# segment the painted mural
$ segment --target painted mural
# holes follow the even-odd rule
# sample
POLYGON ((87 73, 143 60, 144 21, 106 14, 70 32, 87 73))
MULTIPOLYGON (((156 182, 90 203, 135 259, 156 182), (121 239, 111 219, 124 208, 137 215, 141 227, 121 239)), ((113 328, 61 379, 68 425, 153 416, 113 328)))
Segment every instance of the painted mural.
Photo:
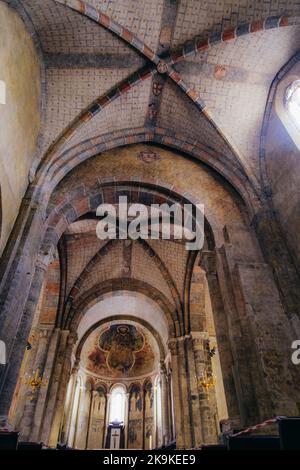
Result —
POLYGON ((129 400, 129 409, 128 432, 128 448, 133 449, 142 449, 143 445, 143 435, 142 431, 143 415, 143 404, 142 391, 140 386, 135 384, 131 386, 129 400))
POLYGON ((140 333, 134 325, 119 324, 110 326, 110 327, 100 335, 99 342, 99 346, 101 350, 107 353, 107 365, 112 370, 120 371, 124 373, 128 372, 133 366, 135 362, 135 353, 142 350, 145 344, 144 336, 140 333))
POLYGON ((91 333, 84 345, 81 354, 81 364, 88 370, 102 377, 116 379, 118 378, 143 376, 152 372, 156 367, 158 360, 158 348, 151 334, 139 325, 118 322, 103 326, 91 333))
POLYGON ((145 408, 144 415, 145 413, 144 422, 144 449, 152 449, 154 444, 154 422, 153 418, 154 414, 154 400, 153 387, 150 381, 145 384, 144 388, 145 392, 145 408))
POLYGON ((96 449, 103 448, 104 444, 105 426, 106 399, 106 391, 103 386, 98 386, 96 391, 93 395, 93 399, 91 409, 90 423, 90 427, 88 437, 88 449, 96 449))

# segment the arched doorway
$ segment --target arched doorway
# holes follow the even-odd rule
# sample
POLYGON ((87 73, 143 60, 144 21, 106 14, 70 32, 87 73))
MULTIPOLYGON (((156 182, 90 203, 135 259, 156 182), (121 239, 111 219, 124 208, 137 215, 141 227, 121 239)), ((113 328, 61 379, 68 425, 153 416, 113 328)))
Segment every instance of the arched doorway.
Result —
MULTIPOLYGON (((77 435, 69 445, 85 448, 89 446, 92 394, 98 403, 101 423, 96 430, 91 446, 105 445, 109 389, 121 377, 111 377, 108 389, 102 388, 107 380, 82 366, 79 346, 105 323, 115 322, 124 323, 136 322, 148 330, 156 342, 160 355, 151 371, 123 379, 128 394, 133 384, 139 386, 144 400, 151 404, 151 394, 141 380, 151 379, 153 394, 156 386, 161 392, 161 413, 153 413, 153 423, 161 418, 163 430, 161 436, 145 426, 147 416, 143 416, 142 446, 156 447, 175 439, 178 448, 189 448, 216 441, 219 430, 220 396, 225 395, 229 419, 235 426, 248 425, 269 416, 273 406, 282 413, 282 401, 276 400, 276 388, 269 386, 277 381, 271 367, 266 369, 267 379, 258 366, 262 354, 267 362, 273 354, 272 342, 261 352, 258 346, 265 335, 264 318, 272 301, 276 319, 273 325, 273 334, 286 338, 289 330, 270 269, 264 262, 253 228, 249 222, 249 210, 236 192, 207 169, 177 153, 159 147, 160 159, 162 182, 155 181, 151 168, 138 158, 145 145, 118 150, 118 157, 122 158, 121 170, 115 151, 92 158, 69 174, 52 194, 47 213, 47 228, 40 245, 43 261, 36 268, 26 312, 35 312, 37 334, 32 351, 29 370, 35 362, 47 383, 35 391, 34 400, 27 404, 23 379, 24 365, 16 392, 19 398, 17 409, 11 408, 12 421, 22 429, 23 438, 34 440, 41 439, 53 447, 61 440, 66 444, 68 437, 68 424, 77 374, 84 377, 81 393, 83 414, 78 414, 77 435), (152 240, 134 241, 126 240, 98 241, 95 232, 95 212, 100 202, 116 203, 118 196, 128 194, 129 201, 150 205, 157 202, 204 202, 206 210, 205 245, 199 253, 188 253, 184 244, 173 240, 152 240), (140 308, 121 298, 118 308, 97 308, 97 304, 107 297, 115 299, 120 291, 146 297, 149 304, 156 308, 140 308), (213 366, 213 343, 209 329, 207 293, 209 293, 220 365, 213 366), (143 311, 149 311, 150 323, 162 339, 159 343, 154 331, 143 323, 143 311), (65 401, 69 380, 71 384, 70 401, 66 410, 65 401), (53 260, 53 256, 59 238, 59 258, 53 260), (180 169, 184 167, 186 179, 180 178, 180 169), (84 190, 78 183, 78 178, 86 183, 84 190), (249 367, 247 350, 251 350, 251 362, 249 367), (131 176, 132 164, 136 169, 136 176, 131 176), (253 311, 262 315, 256 322, 253 311), (216 389, 223 379, 224 388, 216 389), (170 166, 173 170, 171 182, 169 171, 170 166), (98 174, 104 175, 99 184, 98 174), (179 187, 170 184, 174 180, 179 187), (162 378, 155 383, 158 374, 162 378)), ((287 377, 284 387, 286 410, 295 410, 294 392, 290 394, 289 365, 281 373, 287 377)), ((5 381, 6 391, 2 398, 3 408, 8 400, 11 382, 5 381)), ((285 362, 288 340, 276 354, 285 362)), ((130 373, 126 360, 122 362, 124 371, 130 373)), ((7 374, 16 373, 12 363, 7 374)), ((134 436, 127 425, 127 436, 134 436)), ((159 400, 153 400, 154 406, 159 406, 159 400)))

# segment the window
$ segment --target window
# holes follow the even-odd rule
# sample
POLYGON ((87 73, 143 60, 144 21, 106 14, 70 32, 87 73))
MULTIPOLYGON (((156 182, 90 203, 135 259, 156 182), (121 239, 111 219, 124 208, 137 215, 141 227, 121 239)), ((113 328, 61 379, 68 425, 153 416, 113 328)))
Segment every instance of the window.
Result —
POLYGON ((300 80, 295 80, 292 84, 287 87, 285 94, 285 104, 288 111, 294 123, 300 132, 300 80))
POLYGON ((110 407, 109 422, 112 423, 120 423, 124 422, 125 406, 125 400, 126 396, 124 388, 120 386, 118 386, 113 389, 111 396, 110 407))

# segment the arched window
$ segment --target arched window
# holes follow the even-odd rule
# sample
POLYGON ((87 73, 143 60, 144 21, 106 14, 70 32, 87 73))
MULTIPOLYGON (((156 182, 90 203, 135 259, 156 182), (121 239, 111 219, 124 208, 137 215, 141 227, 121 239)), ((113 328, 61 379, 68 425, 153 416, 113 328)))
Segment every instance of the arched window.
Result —
POLYGON ((300 80, 294 80, 287 88, 285 94, 285 105, 289 113, 289 114, 298 130, 300 131, 300 80))
POLYGON ((125 412, 125 402, 126 396, 124 388, 121 386, 117 386, 112 390, 110 404, 109 422, 112 423, 120 423, 124 422, 125 412))

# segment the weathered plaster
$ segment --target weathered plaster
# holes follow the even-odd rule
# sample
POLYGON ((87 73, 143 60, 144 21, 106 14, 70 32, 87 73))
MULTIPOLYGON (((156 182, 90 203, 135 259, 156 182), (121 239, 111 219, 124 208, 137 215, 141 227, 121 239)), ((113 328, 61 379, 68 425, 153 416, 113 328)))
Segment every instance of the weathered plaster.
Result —
POLYGON ((28 173, 35 153, 40 126, 40 66, 33 42, 18 14, 6 5, 0 2, 0 79, 6 83, 6 105, 0 105, 0 128, 1 132, 0 147, 0 179, 2 199, 2 229, 0 243, 0 254, 2 253, 18 213, 22 198, 28 185, 28 173))

